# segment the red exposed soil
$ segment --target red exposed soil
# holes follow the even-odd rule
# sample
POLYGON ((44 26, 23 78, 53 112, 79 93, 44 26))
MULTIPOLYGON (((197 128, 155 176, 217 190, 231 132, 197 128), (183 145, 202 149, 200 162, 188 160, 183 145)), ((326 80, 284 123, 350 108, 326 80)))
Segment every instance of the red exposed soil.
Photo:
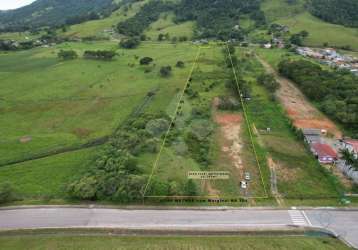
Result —
POLYGON ((260 58, 258 58, 259 60, 265 68, 267 72, 275 75, 276 79, 280 84, 280 88, 277 93, 279 99, 293 123, 297 127, 301 129, 312 128, 318 129, 322 129, 326 130, 337 138, 342 138, 342 134, 336 125, 319 111, 312 105, 295 85, 295 84, 286 78, 279 76, 275 70, 266 62, 260 58))
POLYGON ((218 124, 223 125, 225 125, 241 123, 242 119, 241 115, 235 114, 216 114, 215 116, 215 120, 218 124))

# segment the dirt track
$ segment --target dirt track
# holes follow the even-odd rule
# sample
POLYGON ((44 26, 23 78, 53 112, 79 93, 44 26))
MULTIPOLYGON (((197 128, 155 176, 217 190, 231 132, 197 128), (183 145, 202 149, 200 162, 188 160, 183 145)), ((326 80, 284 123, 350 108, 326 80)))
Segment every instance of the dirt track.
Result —
POLYGON ((307 128, 323 129, 337 138, 342 138, 342 133, 332 121, 330 120, 312 105, 295 85, 292 81, 277 74, 277 72, 265 61, 259 57, 257 57, 258 59, 264 67, 267 73, 275 75, 276 79, 280 84, 280 88, 277 93, 277 96, 284 107, 288 115, 292 120, 295 126, 302 129, 307 128))

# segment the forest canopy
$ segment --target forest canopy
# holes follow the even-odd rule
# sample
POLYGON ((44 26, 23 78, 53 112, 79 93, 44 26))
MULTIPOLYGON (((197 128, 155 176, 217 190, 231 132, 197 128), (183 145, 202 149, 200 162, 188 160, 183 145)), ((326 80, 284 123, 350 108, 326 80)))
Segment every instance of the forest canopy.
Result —
POLYGON ((339 24, 352 27, 358 27, 358 0, 311 0, 310 5, 310 10, 312 14, 328 22, 339 24))

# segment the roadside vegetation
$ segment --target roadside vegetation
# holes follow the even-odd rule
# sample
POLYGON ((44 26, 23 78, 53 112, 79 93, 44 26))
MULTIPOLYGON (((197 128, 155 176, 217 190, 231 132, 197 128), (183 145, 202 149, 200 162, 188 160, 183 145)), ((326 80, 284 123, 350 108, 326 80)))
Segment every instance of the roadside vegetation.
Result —
POLYGON ((187 236, 177 237, 169 236, 165 237, 161 236, 150 237, 138 236, 127 236, 123 237, 109 236, 5 236, 7 237, 0 236, 0 243, 4 248, 9 250, 32 249, 46 249, 50 248, 54 250, 61 249, 120 249, 135 250, 140 249, 157 250, 171 249, 178 250, 185 249, 189 250, 200 249, 246 249, 285 249, 298 250, 302 249, 333 250, 343 250, 350 249, 337 239, 325 237, 315 237, 293 236, 287 237, 265 236, 219 236, 205 237, 187 236))

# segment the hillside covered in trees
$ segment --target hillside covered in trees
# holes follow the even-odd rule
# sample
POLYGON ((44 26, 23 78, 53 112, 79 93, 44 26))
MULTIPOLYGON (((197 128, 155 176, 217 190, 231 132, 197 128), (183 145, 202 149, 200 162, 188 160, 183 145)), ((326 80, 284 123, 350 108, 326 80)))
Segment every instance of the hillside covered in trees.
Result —
POLYGON ((159 1, 155 0, 148 3, 143 7, 141 11, 131 18, 117 25, 117 31, 122 34, 130 36, 140 36, 148 26, 159 18, 160 14, 169 11, 175 11, 175 23, 180 23, 188 21, 196 21, 197 25, 195 31, 196 38, 216 38, 221 40, 234 39, 242 39, 244 35, 240 27, 240 19, 242 15, 248 16, 255 21, 257 26, 265 24, 265 18, 264 14, 260 9, 261 0, 223 0, 219 1, 213 0, 183 0, 176 3, 159 1))
POLYGON ((111 0, 68 0, 64 1, 60 0, 38 0, 27 6, 14 10, 0 12, 0 30, 7 31, 17 31, 27 29, 34 27, 47 26, 59 26, 67 23, 72 24, 88 20, 98 19, 102 16, 108 16, 116 7, 111 0))
POLYGON ((251 15, 251 18, 255 20, 259 23, 264 23, 265 18, 263 13, 260 10, 260 0, 224 0, 220 1, 212 0, 182 0, 176 11, 176 21, 178 22, 196 20, 197 22, 197 28, 196 33, 197 37, 207 38, 214 37, 221 39, 237 38, 241 38, 242 34, 238 29, 240 22, 240 16, 247 14, 251 15))
POLYGON ((328 22, 339 24, 352 27, 358 27, 358 0, 310 0, 310 10, 312 14, 328 22))

